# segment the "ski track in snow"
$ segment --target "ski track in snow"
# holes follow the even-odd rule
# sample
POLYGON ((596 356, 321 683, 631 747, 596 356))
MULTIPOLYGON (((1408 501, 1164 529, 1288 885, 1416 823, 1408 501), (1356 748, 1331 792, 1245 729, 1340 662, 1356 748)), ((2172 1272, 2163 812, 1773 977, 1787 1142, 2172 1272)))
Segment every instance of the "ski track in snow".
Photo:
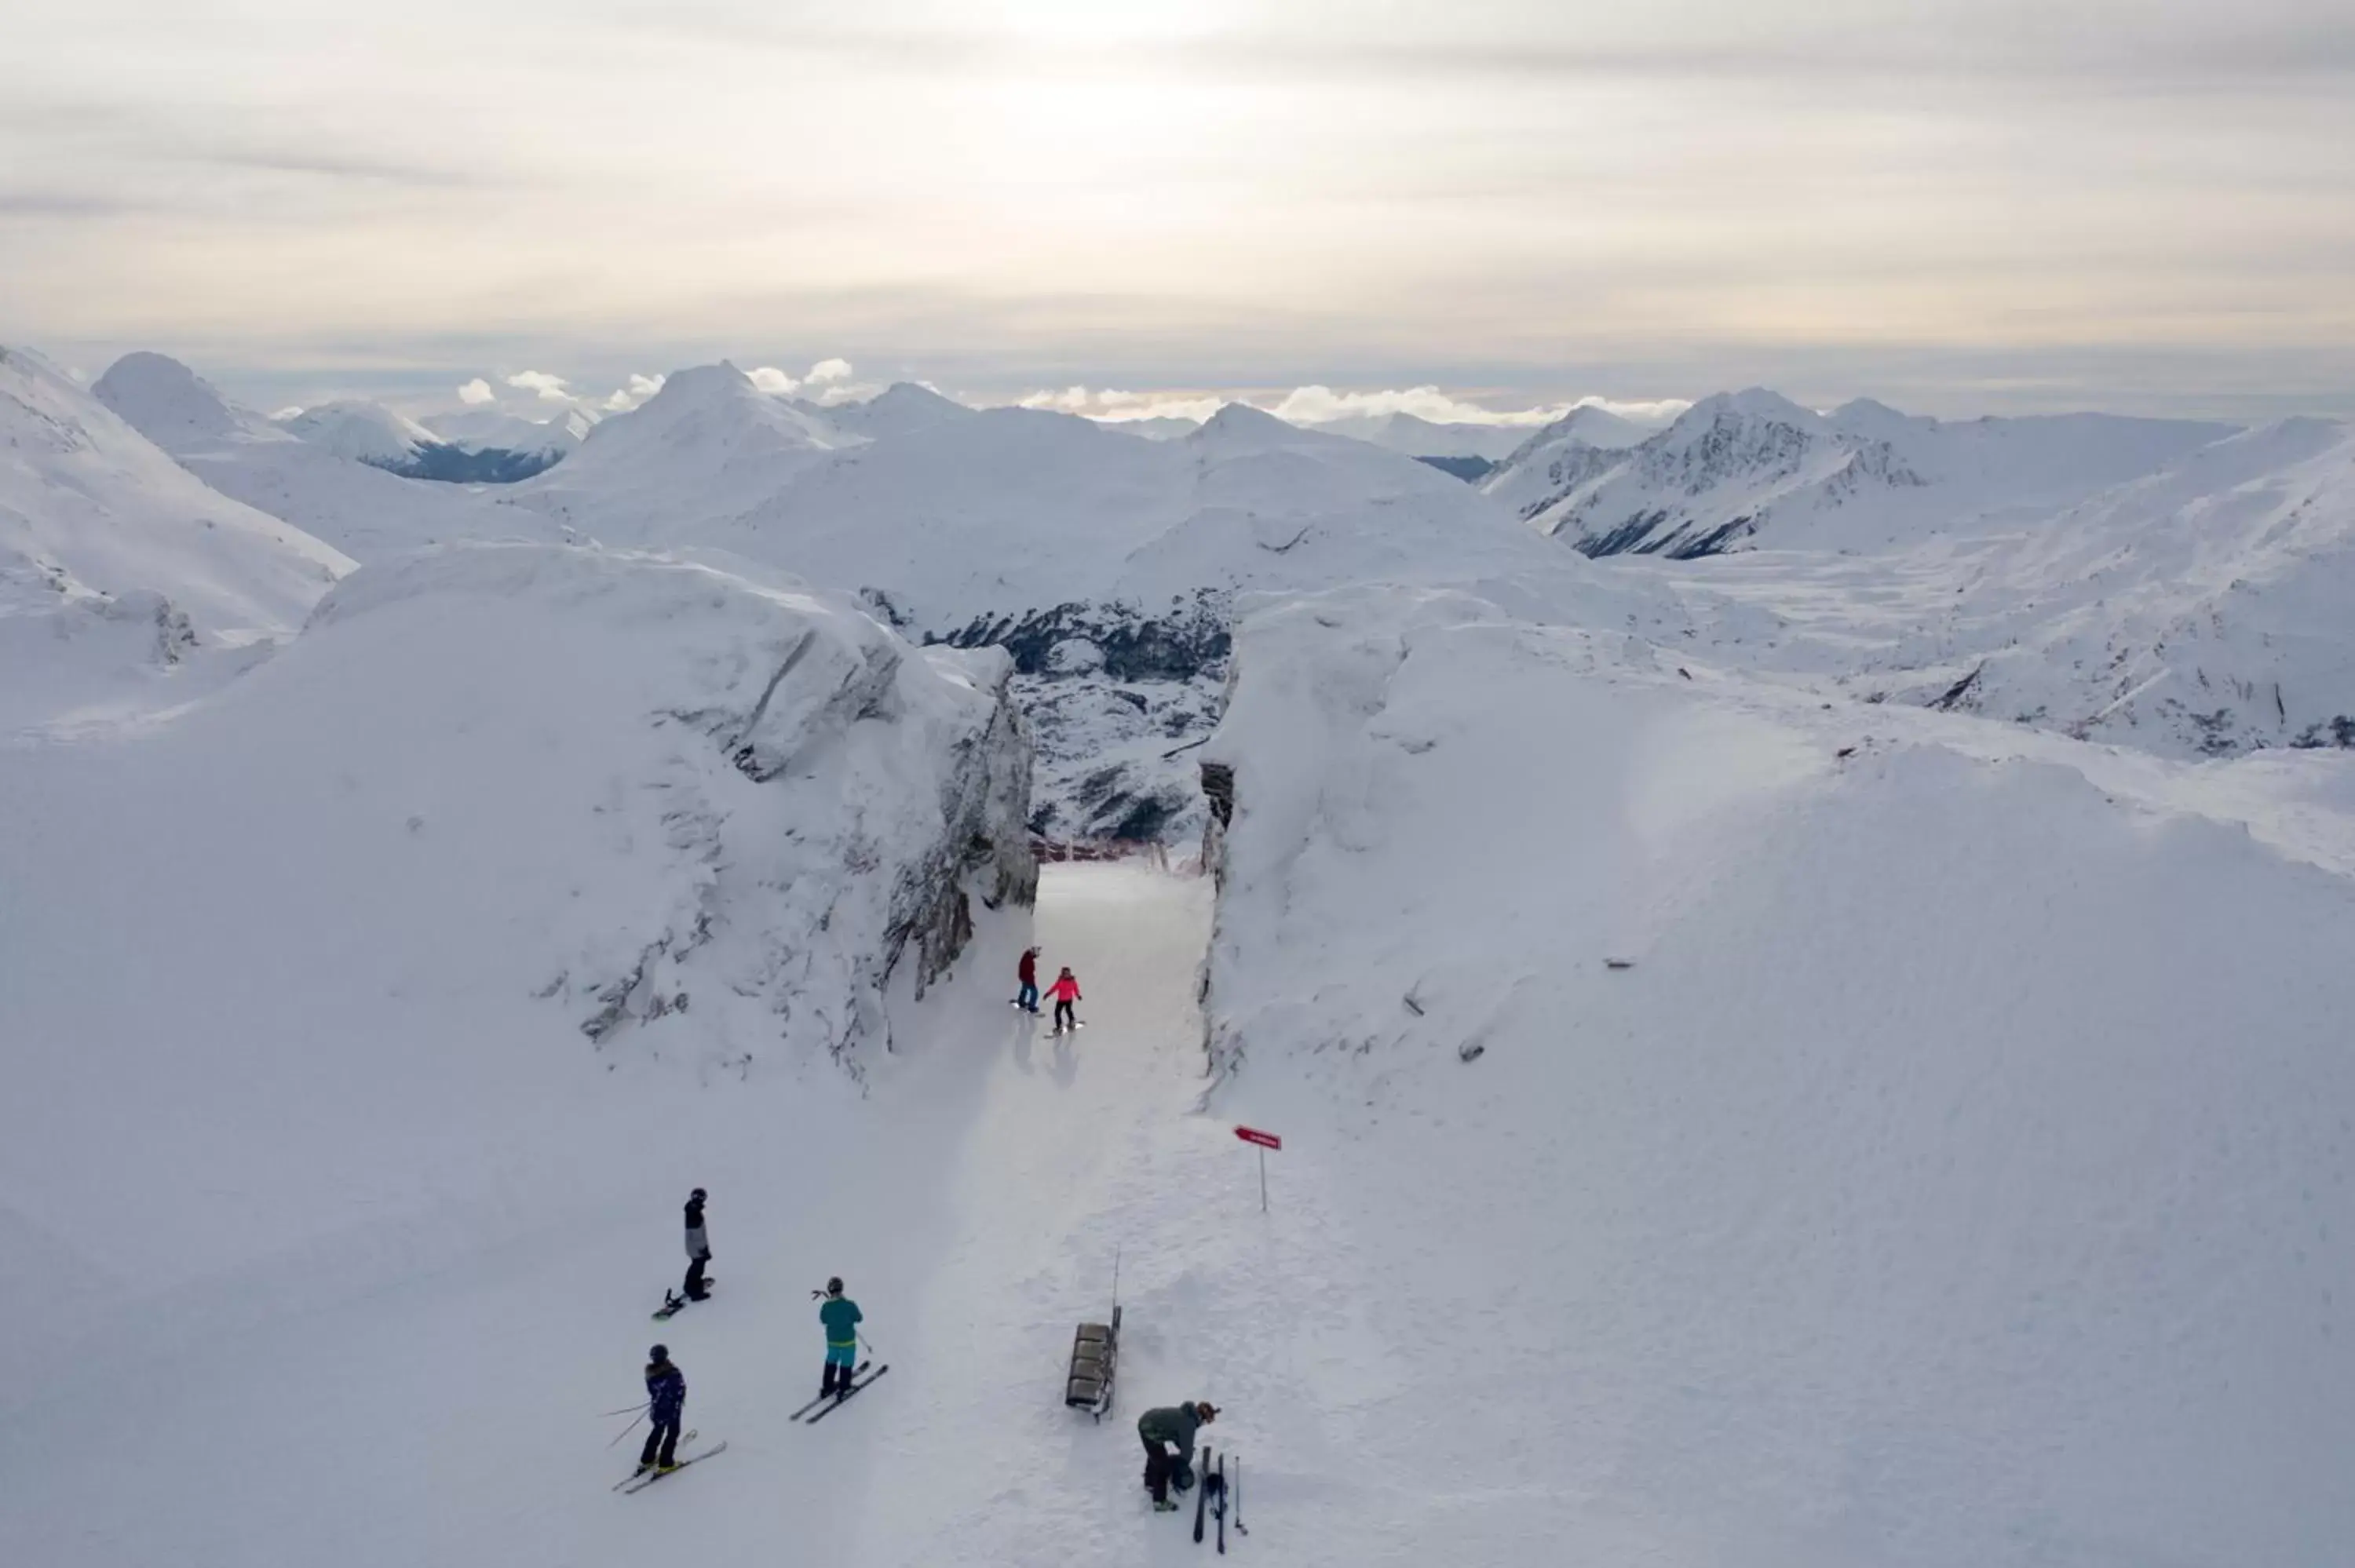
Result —
POLYGON ((1337 1455, 1262 1456, 1266 1413, 1301 1396, 1295 1364, 1348 1315, 1284 1248, 1316 1233, 1317 1214, 1275 1170, 1277 1213, 1263 1221, 1250 1150, 1195 1109, 1205 1084, 1196 986, 1211 911, 1209 881, 1101 864, 1050 871, 1034 927, 1047 963, 1080 973, 1087 1030, 1060 1040, 1005 1003, 1028 918, 989 919, 950 982, 902 1012, 900 1053, 879 1065, 864 1101, 828 1078, 699 1088, 649 1074, 614 1084, 612 1115, 517 1132, 582 1171, 582 1206, 529 1240, 300 1312, 256 1310, 267 1275, 214 1334, 185 1319, 208 1308, 196 1292, 161 1308, 182 1319, 179 1348, 158 1351, 136 1330, 75 1351, 80 1364, 0 1425, 0 1514, 10 1520, 10 1561, 61 1568, 414 1565, 422 1563, 643 1563, 690 1550, 701 1559, 946 1564, 1153 1562, 1193 1543, 1179 1521, 1151 1517, 1133 1423, 1146 1405, 1203 1396, 1232 1408, 1210 1435, 1243 1445, 1261 1552, 1302 1563, 1276 1520, 1293 1475, 1330 1466, 1337 1455), (595 1414, 635 1400, 643 1351, 662 1340, 688 1375, 687 1423, 730 1452, 641 1497, 612 1494, 639 1440, 595 1414), (787 1419, 815 1390, 822 1345, 809 1288, 843 1273, 888 1377, 815 1430, 787 1419), (1100 1425, 1060 1403, 1072 1325, 1107 1312, 1116 1246, 1128 1322, 1115 1408, 1100 1425), (659 1325, 648 1316, 683 1269, 677 1205, 697 1181, 712 1189, 715 1297, 659 1325), (1290 1330, 1278 1300, 1310 1303, 1290 1330))

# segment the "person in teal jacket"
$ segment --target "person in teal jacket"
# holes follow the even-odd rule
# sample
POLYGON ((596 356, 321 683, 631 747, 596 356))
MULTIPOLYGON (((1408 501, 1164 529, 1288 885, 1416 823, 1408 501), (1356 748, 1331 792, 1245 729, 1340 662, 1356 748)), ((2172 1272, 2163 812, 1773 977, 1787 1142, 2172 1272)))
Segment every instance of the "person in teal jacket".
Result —
POLYGON ((864 1319, 859 1308, 844 1294, 844 1282, 838 1277, 828 1279, 819 1314, 826 1337, 826 1349, 820 1397, 845 1395, 851 1390, 856 1370, 858 1336, 857 1327, 864 1319))

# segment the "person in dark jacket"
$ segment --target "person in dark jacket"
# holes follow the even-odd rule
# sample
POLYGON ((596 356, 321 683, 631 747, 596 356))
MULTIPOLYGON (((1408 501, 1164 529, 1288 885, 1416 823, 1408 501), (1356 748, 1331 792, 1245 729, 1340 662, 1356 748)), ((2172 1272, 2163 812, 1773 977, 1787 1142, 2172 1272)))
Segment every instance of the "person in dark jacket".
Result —
POLYGON ((641 1454, 638 1469, 666 1471, 677 1467, 676 1450, 679 1439, 686 1385, 682 1371, 670 1361, 666 1347, 658 1343, 651 1347, 645 1377, 649 1400, 648 1414, 652 1426, 641 1454))
POLYGON ((1033 1015, 1039 1012, 1039 992, 1037 979, 1038 947, 1025 949, 1018 961, 1018 989, 1016 1004, 1033 1015))
POLYGON ((689 1300, 703 1300, 709 1293, 705 1281, 705 1269, 711 1257, 704 1215, 707 1192, 699 1187, 693 1192, 684 1210, 686 1251, 690 1260, 682 1289, 689 1300))
POLYGON ((1179 1405, 1148 1410, 1139 1418, 1137 1429, 1146 1455, 1145 1483, 1152 1491, 1156 1511, 1170 1511, 1178 1506, 1167 1494, 1172 1478, 1178 1478, 1182 1490, 1190 1477, 1194 1442, 1199 1427, 1214 1420, 1218 1412, 1208 1401, 1197 1401, 1179 1405))
POLYGON ((827 1339, 820 1397, 847 1395, 855 1380, 858 1345, 858 1326, 864 1319, 859 1308, 844 1294, 844 1282, 837 1277, 827 1280, 819 1316, 827 1339))

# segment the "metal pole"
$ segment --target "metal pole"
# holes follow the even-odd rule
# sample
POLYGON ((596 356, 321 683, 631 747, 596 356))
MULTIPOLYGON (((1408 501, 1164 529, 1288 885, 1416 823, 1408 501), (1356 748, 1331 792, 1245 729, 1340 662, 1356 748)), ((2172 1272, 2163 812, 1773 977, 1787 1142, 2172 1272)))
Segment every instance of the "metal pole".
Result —
POLYGON ((1260 1174, 1263 1202, 1263 1213, 1268 1213, 1265 1158, 1265 1147, 1258 1146, 1260 1174))

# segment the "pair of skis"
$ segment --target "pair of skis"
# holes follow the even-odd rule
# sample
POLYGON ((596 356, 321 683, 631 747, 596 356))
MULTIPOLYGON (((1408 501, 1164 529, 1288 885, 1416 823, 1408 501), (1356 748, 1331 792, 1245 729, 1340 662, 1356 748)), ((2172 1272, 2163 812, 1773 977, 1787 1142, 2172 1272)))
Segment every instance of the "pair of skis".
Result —
POLYGON ((890 1370, 888 1363, 875 1370, 872 1376, 866 1375, 873 1362, 861 1361, 854 1368, 847 1383, 831 1393, 824 1393, 791 1414, 789 1418, 815 1424, 853 1394, 869 1384, 890 1370))
POLYGON ((871 1375, 864 1375, 871 1362, 863 1362, 853 1370, 852 1381, 831 1394, 822 1394, 793 1414, 793 1419, 805 1419, 805 1424, 813 1425, 826 1417, 855 1393, 868 1386, 890 1370, 889 1363, 875 1368, 871 1375))
MULTIPOLYGON (((639 1490, 669 1475, 725 1450, 728 1445, 724 1440, 709 1447, 679 1459, 668 1469, 637 1469, 618 1483, 611 1489, 625 1494, 639 1490)), ((682 1434, 678 1441, 682 1445, 693 1441, 699 1434, 691 1429, 682 1434)))
MULTIPOLYGON (((1216 1518, 1216 1544, 1220 1555, 1227 1552, 1226 1531, 1229 1505, 1229 1494, 1224 1467, 1227 1454, 1220 1454, 1214 1469, 1211 1446, 1202 1446, 1201 1472, 1193 1539, 1198 1544, 1205 1539, 1206 1516, 1216 1518)), ((1235 1513, 1238 1534, 1247 1534, 1240 1517, 1240 1463, 1238 1459, 1235 1484, 1235 1513)))

